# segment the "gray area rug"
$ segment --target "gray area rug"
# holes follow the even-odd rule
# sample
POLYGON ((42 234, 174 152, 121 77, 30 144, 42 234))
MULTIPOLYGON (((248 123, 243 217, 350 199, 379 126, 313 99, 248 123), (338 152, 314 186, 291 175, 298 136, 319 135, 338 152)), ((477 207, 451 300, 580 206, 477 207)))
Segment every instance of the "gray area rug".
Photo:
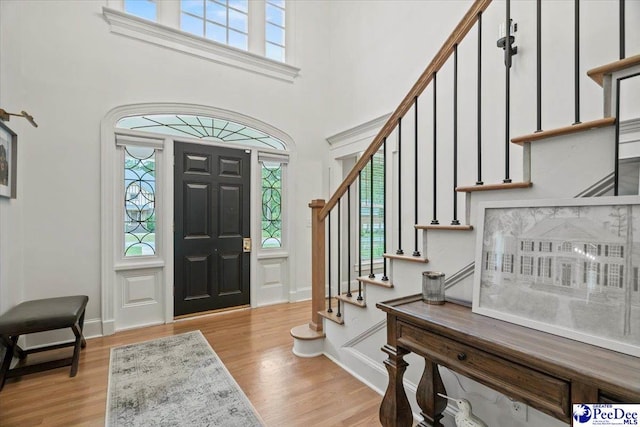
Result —
POLYGON ((125 426, 202 426, 249 427, 264 425, 249 401, 199 330, 187 333, 111 349, 106 418, 105 423, 106 427, 125 426))

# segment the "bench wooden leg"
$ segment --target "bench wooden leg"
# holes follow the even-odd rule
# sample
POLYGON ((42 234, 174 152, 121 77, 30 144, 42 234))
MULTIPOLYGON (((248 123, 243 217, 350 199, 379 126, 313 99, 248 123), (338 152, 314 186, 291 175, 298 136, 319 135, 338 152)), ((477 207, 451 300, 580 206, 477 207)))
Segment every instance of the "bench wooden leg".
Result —
POLYGON ((70 373, 70 377, 76 376, 78 369, 79 359, 81 347, 82 348, 86 347, 86 342, 83 336, 83 328, 85 313, 84 310, 77 323, 72 326, 73 332, 76 338, 74 348, 70 373))
POLYGON ((6 377, 9 370, 14 353, 14 349, 17 345, 18 336, 8 337, 2 336, 2 340, 6 346, 6 351, 2 363, 0 367, 0 392, 4 386, 6 377))

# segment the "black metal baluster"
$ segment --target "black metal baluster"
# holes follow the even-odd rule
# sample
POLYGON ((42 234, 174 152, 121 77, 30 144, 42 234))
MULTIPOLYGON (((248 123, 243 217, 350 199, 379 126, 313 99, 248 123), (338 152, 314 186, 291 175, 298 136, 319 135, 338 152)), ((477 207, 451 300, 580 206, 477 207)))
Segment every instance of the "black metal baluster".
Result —
POLYGON ((580 32, 580 4, 579 0, 575 0, 574 3, 574 97, 575 103, 574 107, 575 115, 575 120, 574 125, 581 123, 580 118, 580 74, 579 70, 580 64, 580 46, 579 42, 580 32))
MULTIPOLYGON (((337 291, 336 295, 341 297, 341 267, 342 263, 341 254, 341 245, 342 241, 341 230, 341 198, 339 198, 337 206, 337 217, 338 215, 337 224, 337 261, 337 291)), ((341 301, 338 299, 336 303, 337 307, 337 311, 336 315, 339 319, 342 316, 341 311, 341 301)))
POLYGON ((347 189, 347 219, 348 223, 347 226, 348 230, 347 237, 348 246, 347 255, 347 272, 348 280, 347 284, 348 286, 347 297, 352 298, 351 287, 351 232, 352 234, 351 225, 351 190, 350 192, 351 186, 350 184, 347 189))
MULTIPOLYGON (((414 224, 418 224, 418 190, 419 186, 418 167, 418 98, 417 95, 414 99, 414 169, 414 224)), ((414 227, 414 250, 412 255, 419 258, 421 254, 418 248, 418 229, 414 227)))
POLYGON ((626 57, 625 48, 625 20, 626 22, 625 13, 625 0, 619 0, 619 11, 620 15, 619 22, 619 44, 620 48, 619 59, 623 59, 626 57))
POLYGON ((510 178, 510 143, 509 139, 510 129, 510 71, 512 59, 511 30, 510 5, 510 0, 506 0, 505 43, 505 177, 503 180, 504 183, 509 183, 513 181, 510 178))
POLYGON ((373 212, 374 184, 374 155, 370 155, 370 172, 369 176, 370 178, 370 208, 369 212, 370 216, 370 269, 369 278, 374 279, 375 275, 373 271, 374 265, 374 256, 373 252, 374 240, 373 231, 374 219, 373 212))
POLYGON ((333 313, 332 306, 332 294, 331 290, 332 286, 332 282, 331 278, 332 274, 332 259, 331 230, 332 232, 331 223, 331 212, 330 210, 327 216, 328 218, 328 279, 328 306, 327 313, 333 313))
POLYGON ((620 124, 620 83, 621 79, 616 79, 616 94, 615 117, 616 117, 615 124, 615 139, 614 170, 614 196, 619 196, 619 153, 620 131, 619 122, 620 124))
MULTIPOLYGON (((384 232, 383 237, 383 253, 386 253, 387 247, 387 240, 386 242, 387 234, 386 207, 387 196, 386 191, 386 183, 387 185, 386 176, 387 160, 386 149, 387 151, 386 142, 386 136, 383 140, 383 228, 384 232)), ((387 258, 383 256, 383 272, 382 281, 388 281, 387 270, 387 258)))
POLYGON ((542 61, 541 24, 541 0, 536 0, 536 28, 537 33, 536 40, 537 62, 537 110, 537 125, 536 132, 542 132, 542 76, 542 69, 541 65, 542 61))
POLYGON ((402 118, 399 118, 398 121, 398 182, 398 248, 396 252, 397 255, 403 255, 404 253, 402 249, 402 235, 401 231, 402 219, 401 212, 402 214, 402 205, 401 201, 402 197, 402 169, 401 162, 402 158, 401 153, 401 128, 402 118))
POLYGON ((439 225, 439 221, 437 219, 437 73, 434 71, 433 78, 433 146, 433 218, 430 225, 439 225))
POLYGON ((450 225, 461 225, 457 217, 457 194, 456 190, 457 184, 458 150, 458 103, 458 89, 457 85, 458 81, 458 46, 456 43, 454 46, 454 92, 453 109, 454 107, 453 116, 453 218, 450 225))
POLYGON ((362 172, 361 169, 358 173, 358 184, 359 188, 358 207, 358 249, 358 295, 357 300, 360 301, 362 300, 362 283, 360 279, 362 276, 362 189, 363 191, 362 182, 362 172))
POLYGON ((482 87, 481 83, 482 79, 482 12, 479 12, 477 16, 478 28, 478 34, 477 39, 478 43, 477 52, 477 178, 476 185, 483 185, 482 176, 482 131, 482 113, 481 115, 482 87))

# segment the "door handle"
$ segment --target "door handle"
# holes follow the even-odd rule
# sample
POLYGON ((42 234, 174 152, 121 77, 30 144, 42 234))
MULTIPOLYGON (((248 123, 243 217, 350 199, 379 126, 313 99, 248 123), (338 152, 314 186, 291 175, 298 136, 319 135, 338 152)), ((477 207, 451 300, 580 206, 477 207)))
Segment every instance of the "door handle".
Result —
POLYGON ((251 252, 251 238, 243 238, 243 252, 251 252))

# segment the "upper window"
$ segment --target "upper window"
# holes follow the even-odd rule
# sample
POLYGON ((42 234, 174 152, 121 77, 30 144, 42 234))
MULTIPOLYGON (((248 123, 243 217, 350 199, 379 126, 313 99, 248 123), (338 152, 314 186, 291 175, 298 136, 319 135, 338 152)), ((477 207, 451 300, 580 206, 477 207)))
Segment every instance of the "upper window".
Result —
POLYGON ((621 245, 609 245, 608 248, 608 256, 611 257, 623 257, 623 249, 621 245))
POLYGON ((181 30, 207 38, 217 42, 229 45, 244 50, 248 50, 248 0, 181 0, 181 30))
POLYGON ((157 20, 157 7, 156 0, 124 0, 124 8, 125 12, 148 20, 155 21, 157 20))
POLYGON ((294 6, 281 0, 112 0, 108 4, 119 6, 116 10, 103 6, 103 13, 111 32, 198 57, 238 69, 246 70, 283 81, 294 82, 301 69, 286 63, 292 61, 292 25, 294 6))
POLYGON ((521 241, 521 250, 530 252, 534 250, 534 243, 533 241, 525 240, 523 241, 521 241))
POLYGON ((160 114, 156 115, 150 115, 126 117, 118 121, 116 127, 126 129, 146 131, 175 136, 186 136, 194 138, 225 142, 241 145, 280 150, 286 150, 285 144, 280 140, 254 128, 227 120, 203 116, 170 114, 160 114))
POLYGON ((285 0, 266 0, 265 5, 266 9, 265 48, 265 56, 269 58, 283 62, 285 61, 285 0))
POLYGON ((550 242, 539 242, 539 251, 542 252, 552 252, 552 243, 550 242))

